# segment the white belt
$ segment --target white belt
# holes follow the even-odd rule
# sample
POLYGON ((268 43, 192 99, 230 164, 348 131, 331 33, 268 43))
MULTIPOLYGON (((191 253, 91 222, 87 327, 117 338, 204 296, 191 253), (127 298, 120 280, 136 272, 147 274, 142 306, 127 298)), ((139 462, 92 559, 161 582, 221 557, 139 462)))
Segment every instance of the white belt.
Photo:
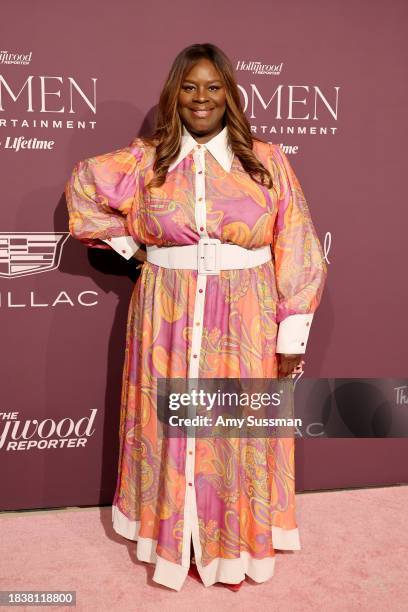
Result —
POLYGON ((197 244, 179 246, 161 247, 146 244, 147 261, 161 267, 179 269, 196 269, 200 275, 219 274, 220 270, 252 268, 267 262, 272 258, 270 245, 268 245, 255 249, 247 249, 236 244, 221 243, 220 239, 210 238, 200 238, 197 244))

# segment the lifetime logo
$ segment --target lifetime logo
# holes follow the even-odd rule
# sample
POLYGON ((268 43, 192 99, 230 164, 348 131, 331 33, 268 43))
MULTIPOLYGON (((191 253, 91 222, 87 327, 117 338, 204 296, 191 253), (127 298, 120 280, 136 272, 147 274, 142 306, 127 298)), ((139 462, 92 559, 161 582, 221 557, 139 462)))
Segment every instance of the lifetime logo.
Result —
POLYGON ((69 232, 45 232, 41 233, 35 232, 14 232, 12 233, 0 232, 0 277, 11 278, 35 274, 52 270, 57 268, 60 262, 62 250, 64 244, 69 236, 69 232))

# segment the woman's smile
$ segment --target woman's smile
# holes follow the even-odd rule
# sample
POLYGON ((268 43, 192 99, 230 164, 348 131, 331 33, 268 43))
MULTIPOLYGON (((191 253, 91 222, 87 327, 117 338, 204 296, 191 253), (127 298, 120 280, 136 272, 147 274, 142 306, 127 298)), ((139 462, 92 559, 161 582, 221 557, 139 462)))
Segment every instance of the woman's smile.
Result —
POLYGON ((191 109, 192 113, 195 117, 204 118, 208 117, 211 113, 213 109, 196 109, 198 110, 191 109))

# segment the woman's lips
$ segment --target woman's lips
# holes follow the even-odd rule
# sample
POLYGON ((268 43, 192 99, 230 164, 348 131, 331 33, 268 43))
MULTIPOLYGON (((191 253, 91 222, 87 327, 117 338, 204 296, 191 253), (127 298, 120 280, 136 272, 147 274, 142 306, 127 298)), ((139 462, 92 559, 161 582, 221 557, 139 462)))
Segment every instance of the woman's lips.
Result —
POLYGON ((203 110, 195 110, 191 109, 192 113, 196 116, 202 118, 209 116, 213 109, 203 110))

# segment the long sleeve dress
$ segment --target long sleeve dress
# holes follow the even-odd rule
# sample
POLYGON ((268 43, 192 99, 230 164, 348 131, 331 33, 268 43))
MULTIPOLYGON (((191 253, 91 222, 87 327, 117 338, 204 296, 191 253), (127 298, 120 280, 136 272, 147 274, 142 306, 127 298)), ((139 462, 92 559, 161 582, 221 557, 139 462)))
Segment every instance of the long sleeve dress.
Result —
POLYGON ((180 591, 189 570, 191 540, 198 571, 206 587, 217 582, 238 583, 247 576, 260 583, 274 575, 275 549, 299 550, 300 543, 295 511, 294 438, 163 438, 158 435, 156 396, 158 378, 278 378, 277 353, 304 353, 314 312, 320 303, 327 273, 324 257, 302 189, 284 152, 278 145, 254 141, 253 151, 271 173, 274 185, 270 190, 251 179, 229 146, 227 126, 206 144, 199 145, 184 127, 179 155, 170 167, 164 185, 149 192, 145 187, 153 175, 154 147, 136 137, 127 147, 77 162, 66 185, 70 235, 92 248, 114 249, 128 260, 141 244, 160 246, 193 245, 204 235, 250 249, 271 245, 272 260, 250 269, 222 270, 219 275, 198 275, 196 270, 163 268, 146 261, 134 286, 129 305, 120 412, 120 448, 117 484, 111 509, 114 531, 137 543, 137 559, 155 564, 153 581, 180 591))

